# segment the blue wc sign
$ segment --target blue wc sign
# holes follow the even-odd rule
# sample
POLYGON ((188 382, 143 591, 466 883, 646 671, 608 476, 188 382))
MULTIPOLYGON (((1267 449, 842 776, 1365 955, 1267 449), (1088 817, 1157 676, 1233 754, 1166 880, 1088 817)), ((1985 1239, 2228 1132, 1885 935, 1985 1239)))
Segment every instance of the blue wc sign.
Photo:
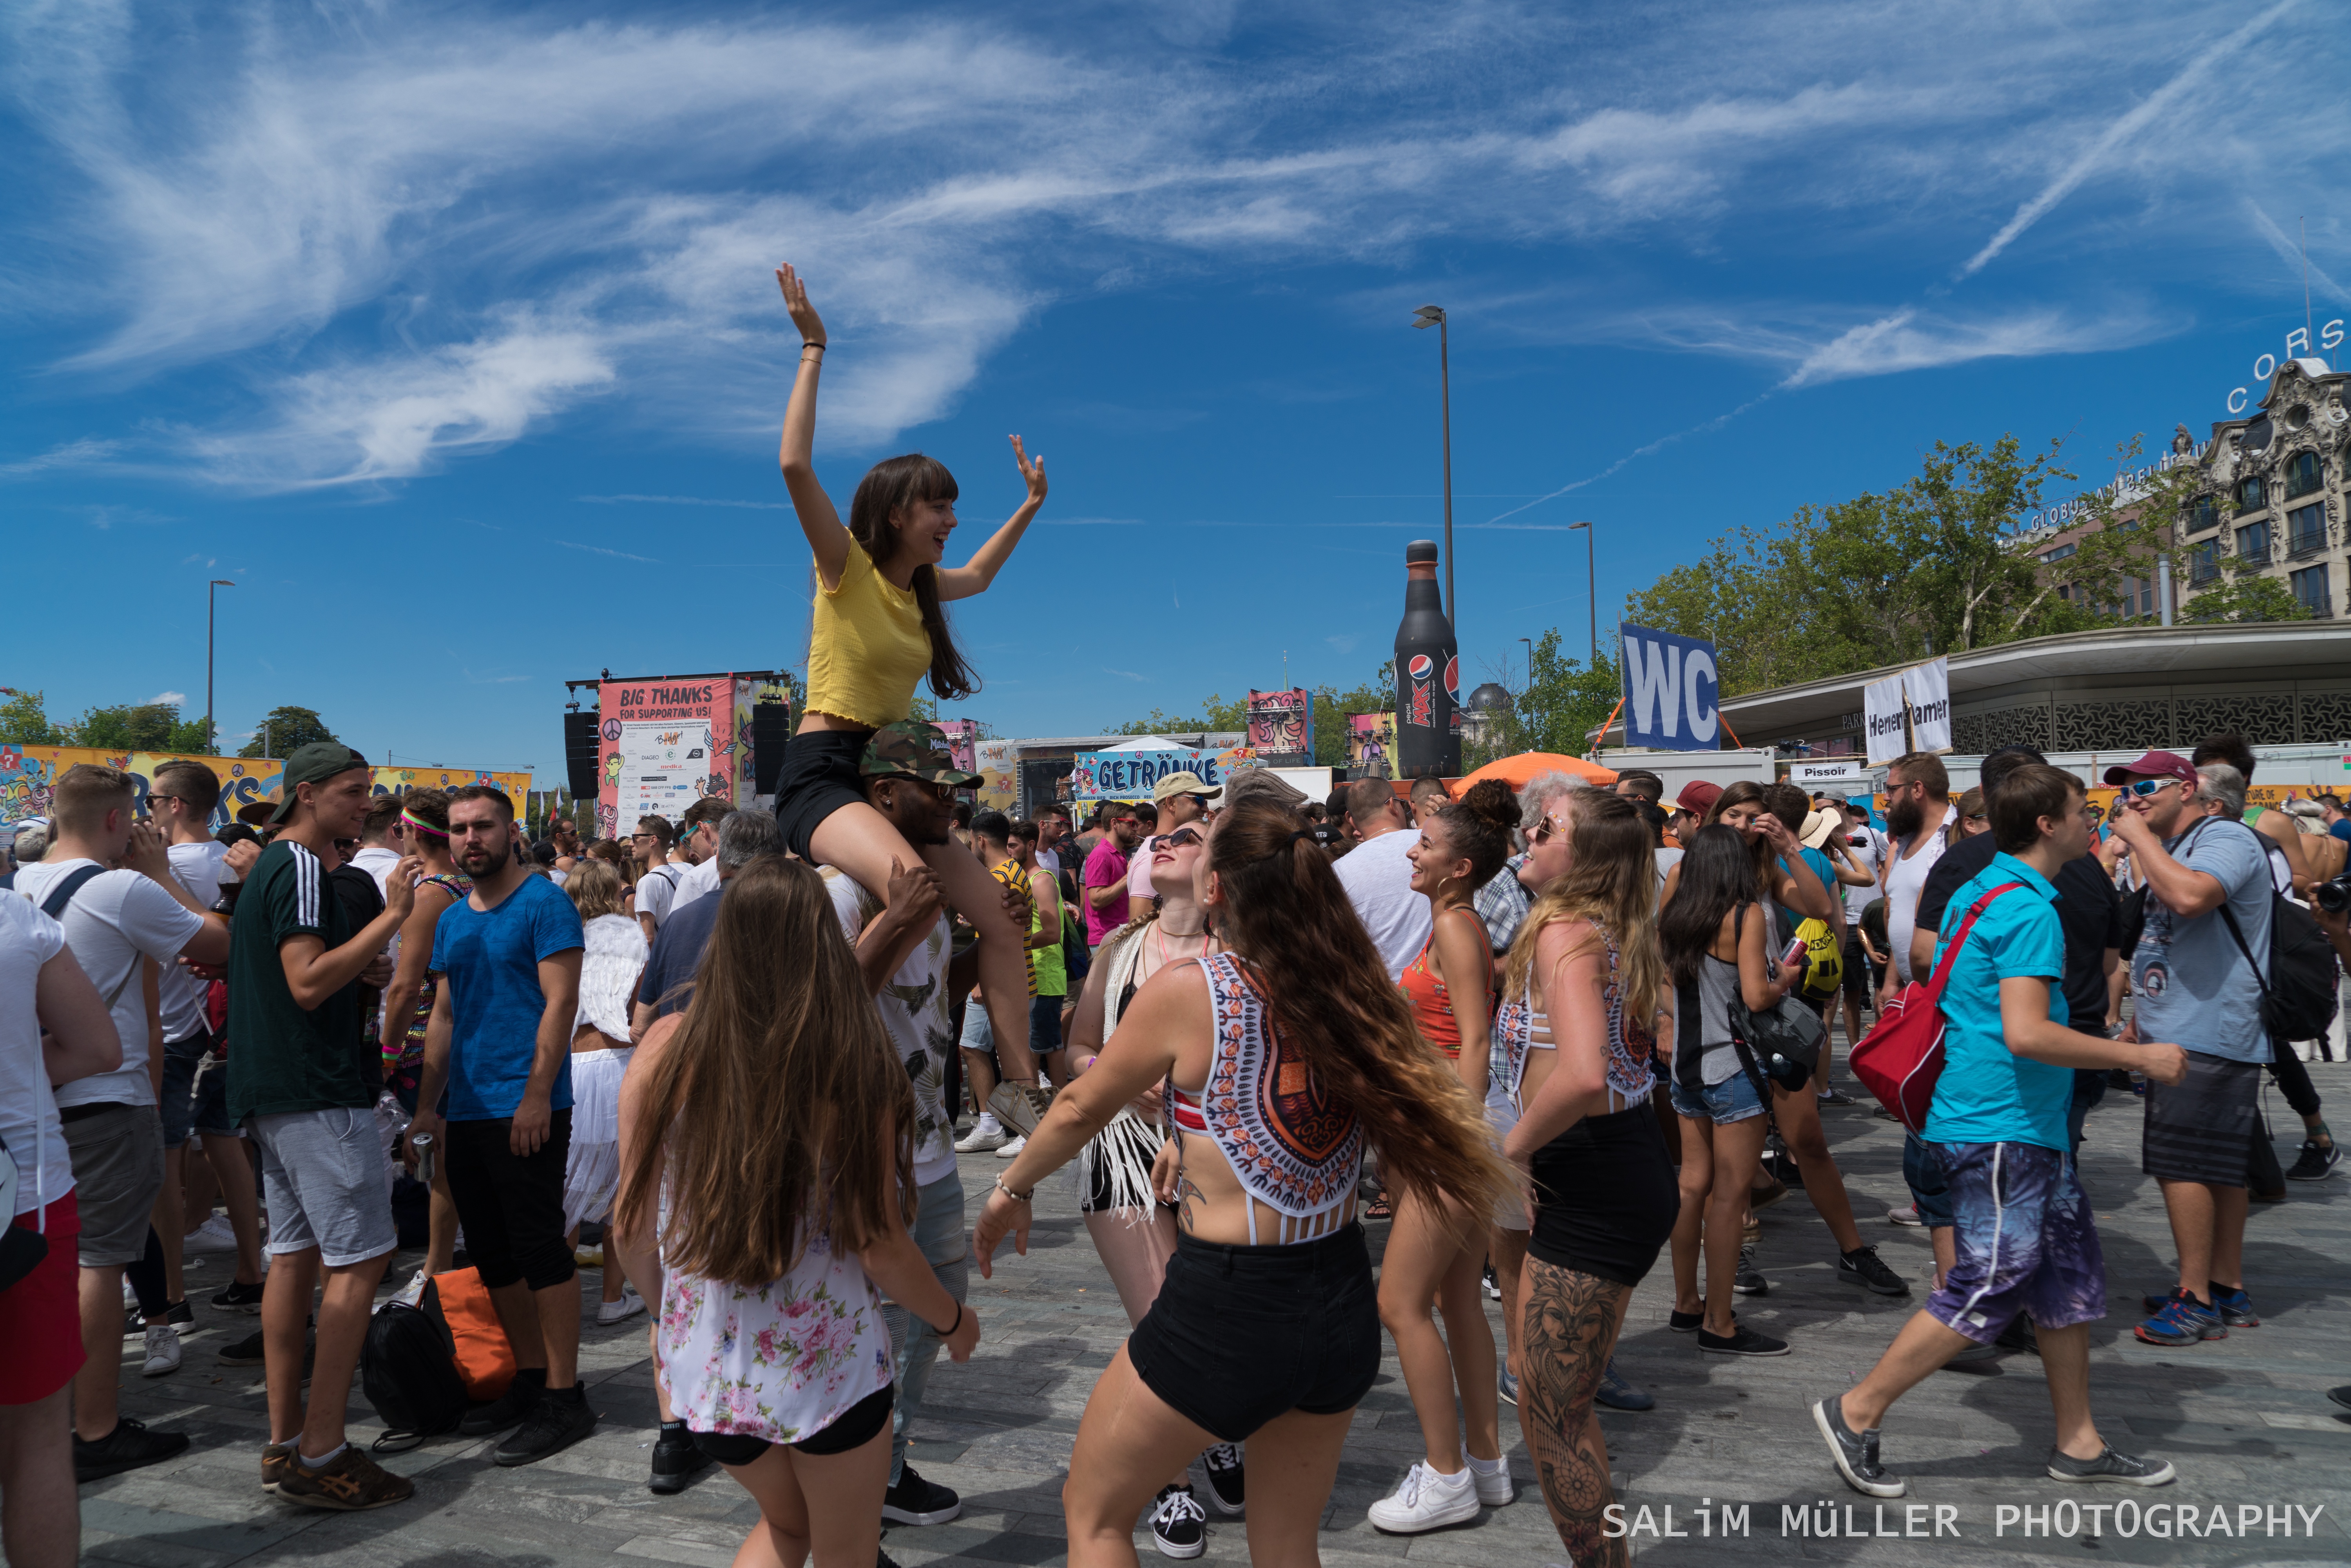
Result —
POLYGON ((1714 643, 1622 622, 1623 719, 1627 747, 1680 750, 1714 749, 1719 747, 1719 680, 1714 643))

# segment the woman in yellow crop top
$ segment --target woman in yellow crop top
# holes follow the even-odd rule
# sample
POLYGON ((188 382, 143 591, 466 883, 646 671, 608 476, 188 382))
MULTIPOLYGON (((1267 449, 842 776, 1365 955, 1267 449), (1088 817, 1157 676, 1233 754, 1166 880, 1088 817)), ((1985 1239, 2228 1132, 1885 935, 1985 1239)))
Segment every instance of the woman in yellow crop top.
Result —
MULTIPOLYGON (((787 265, 776 274, 803 348, 782 428, 778 464, 811 550, 820 581, 813 611, 805 709, 777 785, 776 810, 787 848, 805 860, 836 867, 877 898, 888 898, 893 873, 921 861, 935 873, 946 901, 975 925, 980 936, 980 981, 1008 1082, 996 1097, 998 1113, 1026 1132, 1036 1124, 1035 1106, 1013 1085, 1035 1086, 1035 1065, 1028 1051, 1027 930, 1017 928, 985 866, 950 838, 913 846, 867 799, 860 763, 876 730, 908 720, 915 686, 927 672, 933 695, 945 701, 967 697, 978 685, 953 642, 942 603, 987 591, 1048 494, 1042 459, 1029 460, 1018 434, 1010 439, 1028 497, 1007 522, 960 568, 941 565, 959 489, 945 465, 919 453, 888 458, 871 468, 856 490, 845 528, 811 465, 815 404, 827 333, 799 277, 787 265)), ((912 737, 917 749, 944 742, 935 732, 912 737)))

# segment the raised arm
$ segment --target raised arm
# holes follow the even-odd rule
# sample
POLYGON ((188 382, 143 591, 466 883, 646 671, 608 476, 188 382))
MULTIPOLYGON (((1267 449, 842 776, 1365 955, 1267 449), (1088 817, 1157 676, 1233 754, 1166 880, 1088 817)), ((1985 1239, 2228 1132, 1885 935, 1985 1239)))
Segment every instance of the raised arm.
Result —
MULTIPOLYGON (((1028 496, 1012 516, 964 567, 936 570, 938 595, 943 601, 974 596, 987 590, 1009 557, 1047 496, 1047 480, 1041 455, 1032 461, 1027 456, 1021 437, 1014 434, 1010 438, 1018 467, 1028 488, 1028 496)), ((804 367, 803 374, 812 390, 813 381, 804 367)), ((798 406, 799 394, 796 390, 794 407, 798 406)))
POLYGON ((812 464, 812 442, 818 387, 826 339, 824 325, 808 300, 805 284, 788 263, 776 273, 790 318, 803 339, 795 382, 789 401, 779 444, 779 465, 800 524, 811 547, 823 586, 828 590, 838 587, 852 543, 837 512, 817 479, 812 464))

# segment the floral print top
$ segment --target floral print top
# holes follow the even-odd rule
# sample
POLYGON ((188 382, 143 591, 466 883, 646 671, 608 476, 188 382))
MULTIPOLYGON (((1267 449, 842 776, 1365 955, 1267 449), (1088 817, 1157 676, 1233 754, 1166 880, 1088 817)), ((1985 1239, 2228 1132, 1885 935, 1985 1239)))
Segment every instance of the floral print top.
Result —
POLYGON ((853 1253, 836 1253, 820 1229, 809 1237, 803 1255, 786 1276, 757 1289, 707 1281, 665 1265, 658 1337, 674 1410, 692 1432, 750 1435, 778 1445, 804 1441, 833 1423, 854 1405, 891 1385, 893 1377, 890 1337, 880 1310, 880 1295, 853 1253))

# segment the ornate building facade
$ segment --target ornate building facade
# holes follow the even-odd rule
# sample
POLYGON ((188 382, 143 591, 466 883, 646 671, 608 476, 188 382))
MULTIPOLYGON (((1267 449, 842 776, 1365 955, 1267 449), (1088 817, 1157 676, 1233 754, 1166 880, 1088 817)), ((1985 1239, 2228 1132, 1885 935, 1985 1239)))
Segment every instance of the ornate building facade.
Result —
POLYGON ((2286 581, 2295 599, 2318 618, 2330 618, 2351 611, 2351 531, 2346 507, 2351 501, 2351 376, 2314 359, 2289 359, 2278 366, 2260 403, 2243 417, 2214 423, 2212 440, 2200 455, 2211 488, 2185 522, 2182 540, 2189 552, 2187 594, 2217 580, 2225 568, 2240 563, 2286 581))

